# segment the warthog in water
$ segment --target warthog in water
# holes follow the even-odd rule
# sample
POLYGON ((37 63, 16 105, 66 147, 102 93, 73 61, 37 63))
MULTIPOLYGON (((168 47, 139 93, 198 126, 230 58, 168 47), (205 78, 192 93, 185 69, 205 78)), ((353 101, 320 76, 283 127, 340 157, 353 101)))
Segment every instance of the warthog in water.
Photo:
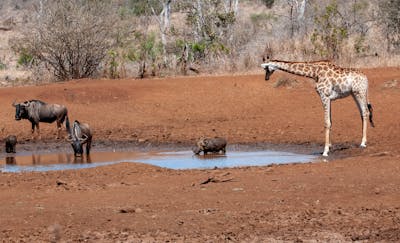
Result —
POLYGON ((226 139, 218 137, 214 137, 216 138, 202 138, 197 142, 196 147, 193 148, 193 152, 196 154, 200 154, 201 151, 205 154, 210 153, 218 153, 222 151, 223 155, 224 153, 225 155, 227 142, 226 139))
POLYGON ((84 123, 80 123, 79 121, 75 120, 73 126, 69 131, 69 135, 68 140, 69 140, 74 151, 74 156, 77 157, 81 157, 83 154, 83 146, 86 142, 86 154, 89 155, 91 146, 92 138, 92 133, 90 128, 88 124, 84 123))
POLYGON ((42 101, 38 100, 31 100, 16 104, 15 101, 12 105, 16 108, 15 120, 27 119, 31 122, 32 126, 32 136, 36 126, 37 133, 40 139, 39 122, 53 123, 55 120, 57 123, 58 132, 57 135, 57 139, 60 138, 61 125, 65 120, 66 124, 67 132, 69 129, 69 125, 68 112, 66 107, 62 105, 54 104, 48 104, 42 101))
POLYGON ((16 136, 12 135, 10 135, 6 137, 5 141, 5 145, 6 153, 16 153, 16 148, 17 140, 16 136))

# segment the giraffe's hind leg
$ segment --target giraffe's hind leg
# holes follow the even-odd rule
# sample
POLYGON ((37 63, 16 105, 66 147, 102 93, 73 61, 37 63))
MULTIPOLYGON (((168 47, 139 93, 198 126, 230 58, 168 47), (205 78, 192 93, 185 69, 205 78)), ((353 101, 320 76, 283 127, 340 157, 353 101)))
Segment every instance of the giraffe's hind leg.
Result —
POLYGON ((365 148, 367 145, 367 124, 369 115, 369 111, 367 102, 366 95, 364 95, 360 93, 356 93, 352 95, 355 100, 357 105, 361 116, 362 122, 362 140, 360 146, 360 147, 365 148))

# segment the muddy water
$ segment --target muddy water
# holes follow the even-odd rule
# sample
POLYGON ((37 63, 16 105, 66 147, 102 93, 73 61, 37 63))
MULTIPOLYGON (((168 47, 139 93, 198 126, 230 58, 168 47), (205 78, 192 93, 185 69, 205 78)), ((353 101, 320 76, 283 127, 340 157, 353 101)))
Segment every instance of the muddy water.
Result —
POLYGON ((163 151, 145 152, 120 151, 116 152, 93 152, 90 157, 76 158, 71 154, 67 153, 49 154, 18 154, 12 157, 5 157, 0 160, 0 171, 7 172, 42 171, 76 169, 88 168, 113 164, 123 162, 139 162, 172 169, 186 169, 224 167, 251 166, 256 166, 272 164, 292 163, 299 162, 309 162, 315 159, 317 156, 285 152, 271 151, 228 151, 226 155, 219 154, 211 155, 202 155, 198 156, 194 155, 192 151, 163 151))

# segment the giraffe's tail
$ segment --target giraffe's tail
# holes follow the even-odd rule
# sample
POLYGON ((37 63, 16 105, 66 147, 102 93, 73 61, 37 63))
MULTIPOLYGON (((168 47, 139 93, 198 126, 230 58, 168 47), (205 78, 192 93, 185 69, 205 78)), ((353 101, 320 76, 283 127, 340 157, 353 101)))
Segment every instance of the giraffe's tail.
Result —
POLYGON ((375 127, 373 120, 373 109, 371 104, 369 103, 366 105, 368 106, 369 114, 369 120, 372 127, 375 127))

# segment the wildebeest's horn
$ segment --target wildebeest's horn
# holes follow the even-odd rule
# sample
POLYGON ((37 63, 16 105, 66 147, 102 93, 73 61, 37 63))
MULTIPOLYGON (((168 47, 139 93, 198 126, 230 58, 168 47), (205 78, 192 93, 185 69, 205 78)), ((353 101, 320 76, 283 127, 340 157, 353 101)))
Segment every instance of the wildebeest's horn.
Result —
POLYGON ((80 142, 81 140, 82 142, 87 140, 88 138, 88 136, 84 134, 83 133, 84 138, 79 138, 80 142))
POLYGON ((69 142, 73 141, 72 136, 70 135, 68 136, 67 136, 66 140, 69 142))
POLYGON ((13 107, 16 107, 16 100, 14 100, 12 104, 13 107))

